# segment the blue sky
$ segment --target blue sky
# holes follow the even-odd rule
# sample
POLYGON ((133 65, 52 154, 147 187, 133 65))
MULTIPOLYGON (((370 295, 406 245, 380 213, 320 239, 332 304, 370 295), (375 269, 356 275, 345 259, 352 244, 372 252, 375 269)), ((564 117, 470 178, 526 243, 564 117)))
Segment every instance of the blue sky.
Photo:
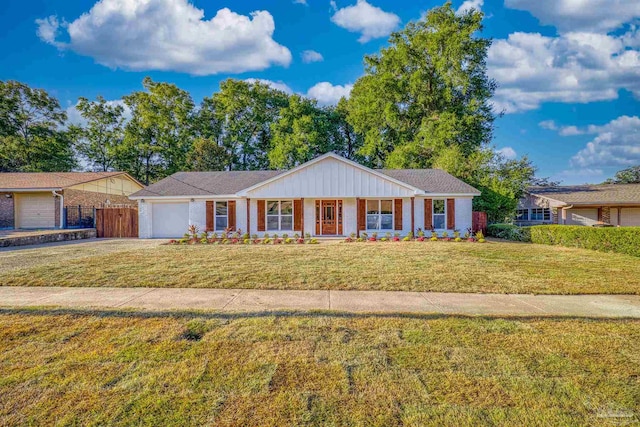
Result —
MULTIPOLYGON (((206 0, 67 0, 10 1, 0 3, 1 80, 14 79, 49 90, 74 117, 73 107, 79 96, 93 98, 100 94, 111 101, 140 88, 143 77, 172 82, 189 91, 196 102, 216 91, 221 80, 229 78, 266 80, 283 89, 313 96, 326 105, 349 93, 350 87, 363 72, 362 56, 377 51, 386 44, 388 34, 443 2, 438 1, 366 0, 274 0, 269 2, 206 0)), ((622 168, 640 163, 640 0, 458 0, 453 2, 455 8, 479 8, 486 14, 484 36, 494 38, 488 60, 489 73, 500 85, 494 101, 495 108, 506 113, 496 123, 495 145, 508 156, 528 155, 538 167, 540 175, 567 183, 600 182, 622 168)))

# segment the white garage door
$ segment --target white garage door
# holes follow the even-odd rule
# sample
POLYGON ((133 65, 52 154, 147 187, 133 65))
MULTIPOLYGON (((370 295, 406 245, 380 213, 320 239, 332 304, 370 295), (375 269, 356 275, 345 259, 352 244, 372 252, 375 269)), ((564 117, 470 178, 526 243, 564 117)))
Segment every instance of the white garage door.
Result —
POLYGON ((52 193, 34 193, 30 194, 15 194, 17 216, 16 223, 16 228, 51 228, 55 227, 55 200, 52 193))
POLYGON ((621 208, 620 217, 620 226, 640 226, 640 208, 621 208))
POLYGON ((152 237, 157 238, 178 238, 183 236, 187 231, 189 223, 189 205, 187 201, 183 203, 152 203, 152 237))
POLYGON ((598 223, 598 211, 597 207, 592 209, 571 209, 567 211, 567 225, 580 225, 591 226, 598 223))

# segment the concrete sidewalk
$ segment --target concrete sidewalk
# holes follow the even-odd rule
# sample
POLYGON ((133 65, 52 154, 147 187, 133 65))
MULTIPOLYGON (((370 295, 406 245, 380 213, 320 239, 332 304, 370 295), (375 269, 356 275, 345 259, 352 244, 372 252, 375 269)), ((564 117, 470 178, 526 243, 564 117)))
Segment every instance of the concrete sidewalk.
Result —
POLYGON ((348 312, 397 313, 429 313, 479 315, 518 316, 632 317, 640 319, 640 295, 535 295, 479 294, 415 292, 299 290, 260 290, 172 288, 110 288, 90 287, 82 288, 48 287, 0 287, 0 307, 34 307, 113 308, 152 310, 215 310, 227 312, 248 312, 286 310, 331 310, 348 312))

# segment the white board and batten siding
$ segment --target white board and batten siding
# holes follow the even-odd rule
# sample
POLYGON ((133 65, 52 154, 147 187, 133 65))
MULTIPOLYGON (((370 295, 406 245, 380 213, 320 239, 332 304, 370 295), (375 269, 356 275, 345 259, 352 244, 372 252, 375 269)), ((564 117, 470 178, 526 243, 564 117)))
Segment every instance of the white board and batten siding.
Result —
POLYGON ((294 198, 343 198, 358 197, 362 198, 373 197, 412 197, 416 191, 408 186, 404 186, 366 170, 355 167, 349 164, 333 158, 326 158, 318 162, 295 171, 286 176, 274 180, 247 192, 248 198, 275 198, 279 199, 294 198))

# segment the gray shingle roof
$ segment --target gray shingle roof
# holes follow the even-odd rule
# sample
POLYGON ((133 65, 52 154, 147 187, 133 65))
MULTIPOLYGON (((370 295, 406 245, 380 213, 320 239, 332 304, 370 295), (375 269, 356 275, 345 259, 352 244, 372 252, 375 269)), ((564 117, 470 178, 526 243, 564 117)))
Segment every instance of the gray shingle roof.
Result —
POLYGON ((532 187, 528 189, 529 193, 535 195, 544 197, 569 204, 640 204, 640 184, 608 184, 604 185, 589 185, 569 186, 547 187, 532 187))
MULTIPOLYGON (((178 172, 132 195, 133 197, 185 196, 231 195, 278 175, 285 171, 228 171, 206 172, 178 172)), ((444 171, 436 169, 409 169, 405 170, 379 170, 377 171, 397 180, 421 189, 429 193, 447 194, 473 194, 479 192, 474 188, 444 171)))
POLYGON ((151 185, 146 188, 135 193, 131 196, 139 197, 172 196, 230 195, 271 178, 283 172, 284 171, 267 171, 223 171, 201 172, 178 172, 151 185))
POLYGON ((459 179, 440 169, 383 169, 378 171, 386 175, 429 193, 444 194, 458 194, 479 193, 479 191, 459 179))

